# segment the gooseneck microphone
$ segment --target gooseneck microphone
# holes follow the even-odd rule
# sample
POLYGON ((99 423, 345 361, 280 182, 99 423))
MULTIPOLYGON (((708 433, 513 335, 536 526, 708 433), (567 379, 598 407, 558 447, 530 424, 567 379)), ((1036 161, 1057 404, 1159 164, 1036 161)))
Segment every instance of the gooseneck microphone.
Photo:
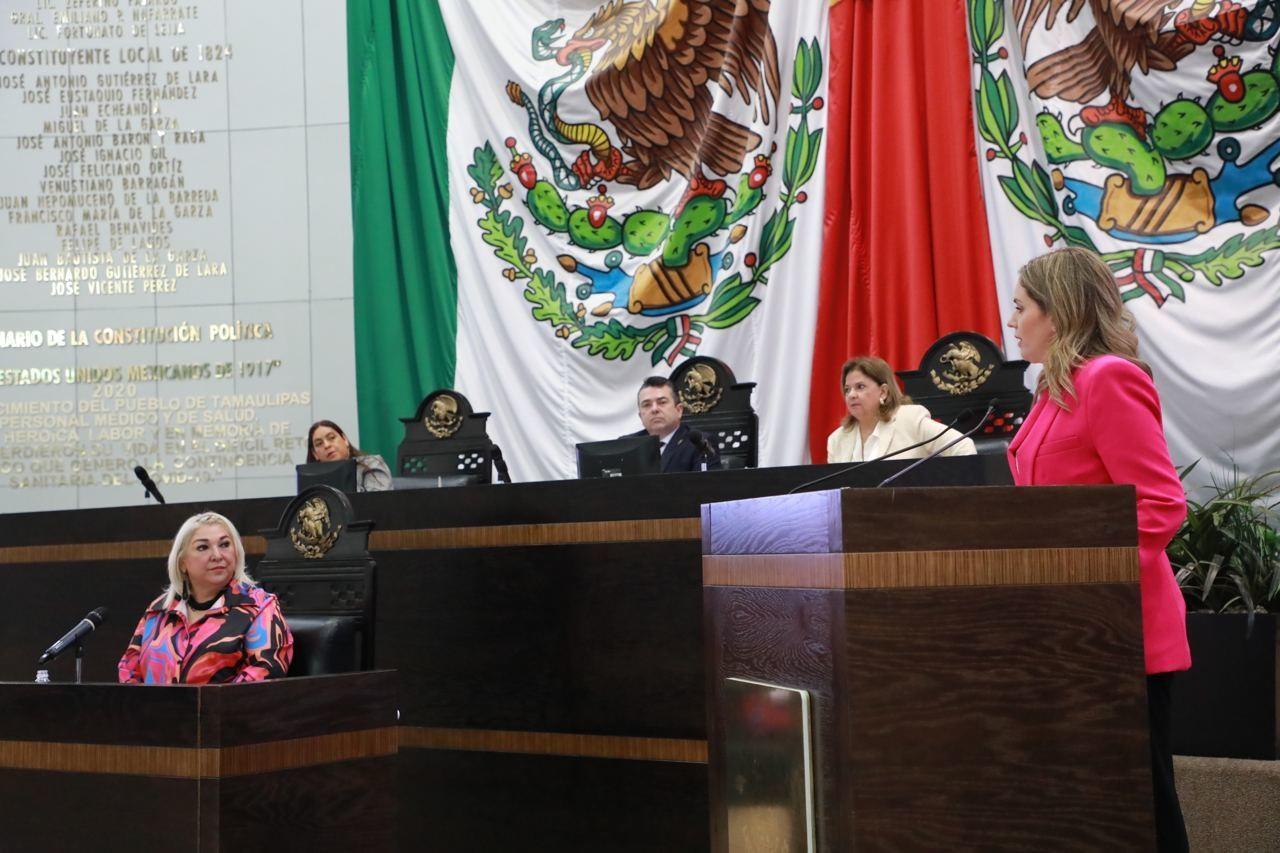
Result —
POLYGON ((708 459, 714 456, 716 451, 704 432, 694 429, 690 429, 688 436, 690 440, 699 451, 702 454, 708 459))
POLYGON ((491 445, 491 457, 498 474, 500 482, 504 484, 509 484, 512 482, 508 467, 502 454, 500 447, 496 443, 491 445))
POLYGON ((107 616, 107 611, 105 607, 100 607, 91 611, 75 626, 46 650, 39 659, 38 663, 42 664, 56 657, 68 648, 78 644, 104 622, 107 616))
POLYGON ((935 458, 982 428, 995 410, 999 401, 993 398, 982 417, 976 425, 939 449, 920 459, 878 483, 876 487, 879 488, 889 484, 911 471, 935 458))
POLYGON ((145 468, 139 465, 134 467, 133 472, 145 489, 144 498, 153 497, 161 505, 167 503, 145 468))

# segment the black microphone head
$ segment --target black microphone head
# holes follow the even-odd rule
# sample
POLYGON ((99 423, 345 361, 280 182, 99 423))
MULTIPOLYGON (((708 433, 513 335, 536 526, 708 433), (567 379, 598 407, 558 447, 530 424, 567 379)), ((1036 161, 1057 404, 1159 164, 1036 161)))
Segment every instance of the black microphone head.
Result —
POLYGON ((108 610, 104 607, 98 607, 88 613, 85 618, 89 621, 96 627, 100 625, 107 620, 108 610))
POLYGON ((136 477, 141 480, 145 480, 149 477, 145 468, 139 465, 134 467, 133 471, 136 477))
POLYGON ((982 415, 994 411, 1000 406, 1000 402, 998 398, 994 398, 986 403, 977 403, 967 408, 960 413, 960 418, 982 415))

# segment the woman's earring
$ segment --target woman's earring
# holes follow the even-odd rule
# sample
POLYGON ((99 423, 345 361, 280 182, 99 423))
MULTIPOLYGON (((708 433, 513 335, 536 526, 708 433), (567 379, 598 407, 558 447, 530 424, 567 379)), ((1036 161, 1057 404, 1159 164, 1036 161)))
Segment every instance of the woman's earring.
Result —
POLYGON ((188 576, 183 572, 182 591, 182 598, 188 600, 191 598, 189 582, 188 576))

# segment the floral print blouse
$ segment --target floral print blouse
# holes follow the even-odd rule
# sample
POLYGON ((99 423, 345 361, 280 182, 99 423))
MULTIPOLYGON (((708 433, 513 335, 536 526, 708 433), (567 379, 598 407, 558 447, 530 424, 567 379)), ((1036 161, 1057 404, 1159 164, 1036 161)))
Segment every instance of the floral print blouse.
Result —
POLYGON ((293 640, 275 596, 255 586, 233 581, 224 594, 222 603, 193 625, 188 625, 186 605, 176 600, 165 608, 163 595, 149 605, 118 665, 119 682, 126 683, 168 684, 219 684, 255 681, 286 676, 293 653, 293 640))

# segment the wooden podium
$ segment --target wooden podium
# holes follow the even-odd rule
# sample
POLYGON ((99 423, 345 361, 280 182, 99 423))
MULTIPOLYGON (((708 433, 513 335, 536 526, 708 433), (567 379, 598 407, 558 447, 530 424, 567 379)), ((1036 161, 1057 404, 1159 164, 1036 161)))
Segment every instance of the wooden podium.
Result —
POLYGON ((1141 850, 1155 847, 1137 563, 1134 489, 1101 487, 852 489, 703 505, 702 521, 712 849, 718 853, 813 849, 835 853, 871 850, 1141 850))
POLYGON ((394 767, 397 748, 395 672, 382 671, 221 686, 0 683, 0 848, 7 850, 154 850, 233 851, 300 849, 395 850, 394 767))

